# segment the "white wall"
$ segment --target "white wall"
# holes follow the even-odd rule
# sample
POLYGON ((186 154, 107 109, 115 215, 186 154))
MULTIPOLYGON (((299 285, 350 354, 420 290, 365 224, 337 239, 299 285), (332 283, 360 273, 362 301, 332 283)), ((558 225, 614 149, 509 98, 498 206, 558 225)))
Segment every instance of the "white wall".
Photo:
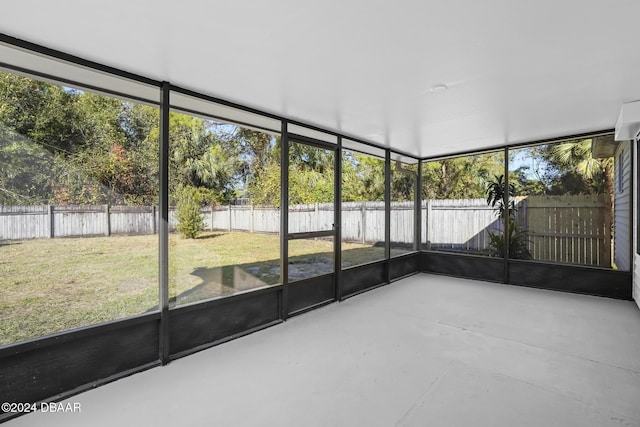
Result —
MULTIPOLYGON (((634 232, 632 237, 634 242, 633 249, 634 266, 633 267, 633 297, 640 309, 640 255, 638 255, 638 246, 640 244, 637 240, 637 232, 634 232)), ((640 189, 640 183, 638 170, 640 166, 637 161, 637 155, 633 155, 632 157, 633 170, 634 194, 631 196, 635 199, 634 204, 635 208, 633 211, 633 224, 638 225, 638 210, 640 207, 640 201, 637 196, 640 189)), ((637 142, 634 146, 634 150, 638 150, 640 148, 637 142)))
POLYGON ((631 209, 632 195, 632 188, 631 184, 632 174, 632 164, 630 142, 626 141, 619 144, 615 152, 614 185, 614 261, 618 269, 622 271, 631 271, 631 241, 632 237, 631 228, 631 221, 632 213, 631 209))

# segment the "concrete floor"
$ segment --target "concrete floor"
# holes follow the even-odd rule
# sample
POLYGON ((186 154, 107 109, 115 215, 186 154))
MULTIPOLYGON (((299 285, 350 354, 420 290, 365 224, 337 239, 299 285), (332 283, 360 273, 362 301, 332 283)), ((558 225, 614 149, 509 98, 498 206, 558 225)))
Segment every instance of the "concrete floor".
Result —
POLYGON ((64 401, 81 404, 81 413, 34 413, 9 421, 6 426, 267 426, 563 426, 640 426, 640 309, 630 302, 421 274, 294 318, 285 323, 110 384, 64 401))

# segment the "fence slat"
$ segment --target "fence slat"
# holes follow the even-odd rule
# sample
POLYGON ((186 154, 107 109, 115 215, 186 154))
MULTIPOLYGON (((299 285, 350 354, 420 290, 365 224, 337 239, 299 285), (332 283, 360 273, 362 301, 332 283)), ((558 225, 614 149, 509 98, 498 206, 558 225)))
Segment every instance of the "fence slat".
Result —
POLYGON ((526 229, 529 235, 529 248, 535 260, 572 263, 607 267, 611 267, 611 219, 606 195, 567 195, 565 196, 529 196, 526 200, 526 229))
MULTIPOLYGON (((519 199, 516 219, 528 234, 530 251, 535 260, 573 263, 611 267, 611 216, 606 195, 580 195, 576 196, 531 196, 519 199)), ((153 206, 0 206, 0 240, 13 240, 50 237, 89 236, 116 234, 152 234, 157 232, 158 210, 153 206)), ((478 253, 488 249, 491 233, 502 233, 502 222, 484 199, 448 199, 444 200, 424 200, 422 206, 422 238, 426 248, 478 253)), ((204 208, 202 212, 208 230, 249 231, 260 233, 279 233, 280 213, 278 207, 240 206, 216 206, 204 208)), ((371 244, 385 240, 385 221, 384 202, 342 202, 342 235, 344 241, 371 244)), ((334 219, 333 204, 289 205, 289 234, 332 229, 334 219)), ((392 243, 412 244, 414 237, 413 202, 391 202, 390 226, 392 243)), ((174 231, 177 224, 175 208, 169 208, 169 230, 174 231)))

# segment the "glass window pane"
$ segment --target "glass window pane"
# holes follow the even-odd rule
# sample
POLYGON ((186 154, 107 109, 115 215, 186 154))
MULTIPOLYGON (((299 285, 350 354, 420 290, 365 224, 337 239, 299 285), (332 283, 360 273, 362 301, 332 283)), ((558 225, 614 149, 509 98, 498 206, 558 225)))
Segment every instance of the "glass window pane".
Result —
MULTIPOLYGON (((342 150, 342 224, 341 233, 342 267, 345 268, 385 259, 385 212, 384 189, 384 158, 377 157, 350 150, 342 150)), ((363 145, 352 141, 351 147, 356 148, 363 145)))
POLYGON ((238 293, 280 283, 279 205, 280 201, 280 136, 204 118, 170 111, 170 124, 169 199, 170 203, 169 278, 170 307, 238 293))
POLYGON ((630 267, 630 233, 631 199, 628 187, 631 177, 631 163, 629 142, 615 142, 611 136, 596 137, 546 144, 510 150, 509 169, 513 200, 510 231, 509 254, 511 258, 616 268, 628 271, 630 267))
POLYGON ((487 191, 489 187, 504 180, 504 151, 458 157, 424 162, 422 170, 422 249, 490 256, 498 256, 502 239, 503 222, 500 216, 500 205, 489 198, 487 191))
POLYGON ((390 220, 391 254, 392 256, 414 251, 415 233, 415 193, 418 170, 418 166, 417 162, 412 164, 405 163, 395 159, 391 164, 392 179, 391 180, 391 199, 390 220))
MULTIPOLYGON (((334 206, 335 184, 334 180, 336 151, 296 142, 289 142, 289 205, 288 230, 289 234, 302 233, 333 233, 335 217, 334 206)), ((334 244, 333 237, 329 235, 321 235, 303 239, 296 238, 289 240, 289 282, 296 281, 334 272, 334 244)))
POLYGON ((289 272, 288 277, 289 282, 293 282, 314 277, 334 273, 334 245, 333 238, 329 237, 324 238, 306 239, 289 240, 289 263, 288 268, 289 272))
POLYGON ((296 142, 289 142, 289 212, 288 233, 297 233, 332 230, 334 221, 334 199, 335 151, 305 144, 296 142))
POLYGON ((636 200, 634 204, 634 211, 636 230, 636 240, 635 244, 636 250, 637 255, 640 255, 640 215, 637 213, 640 209, 640 136, 635 140, 634 150, 636 154, 635 163, 635 184, 636 200))
POLYGON ((158 310, 158 241, 157 233, 159 109, 154 107, 0 71, 0 228, 0 345, 158 310))

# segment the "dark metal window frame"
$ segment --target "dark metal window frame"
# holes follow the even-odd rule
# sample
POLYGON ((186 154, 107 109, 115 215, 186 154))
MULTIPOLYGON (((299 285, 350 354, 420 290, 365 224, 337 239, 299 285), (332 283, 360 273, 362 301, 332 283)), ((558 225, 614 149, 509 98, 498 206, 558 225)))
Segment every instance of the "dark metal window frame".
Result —
MULTIPOLYGON (((464 277, 478 278, 482 280, 499 281, 503 283, 557 290, 623 299, 632 299, 631 286, 633 265, 631 261, 631 271, 620 271, 607 268, 543 261, 510 259, 506 250, 503 258, 493 258, 423 249, 421 257, 421 271, 464 277), (492 268, 480 268, 485 259, 483 267, 493 264, 493 269, 500 263, 503 271, 499 276, 492 268), (444 262, 457 265, 455 269, 443 268, 438 264, 444 262), (523 268, 531 271, 530 277, 522 277, 523 268), (560 284, 552 283, 555 278, 560 284)), ((504 178, 505 186, 509 186, 509 150, 545 144, 551 144, 611 134, 615 131, 611 129, 597 132, 584 133, 536 141, 504 145, 499 149, 504 150, 504 178)), ((497 149, 483 149, 449 155, 424 158, 420 162, 439 160, 497 152, 497 149)), ((640 242, 640 218, 636 225, 630 216, 630 227, 636 226, 637 238, 640 242)), ((508 248, 508 233, 503 233, 504 246, 508 248)), ((505 192, 504 206, 508 206, 508 193, 505 192)), ((505 224, 508 219, 508 209, 505 209, 504 218, 505 224)), ((633 242, 630 243, 629 252, 633 257, 633 242)), ((633 179, 629 179, 629 185, 633 194, 633 179)), ((640 165, 640 153, 638 153, 636 168, 640 165)), ((640 200, 640 189, 638 189, 637 199, 640 200)), ((640 177, 637 176, 639 188, 640 186, 640 177)), ((633 201, 630 207, 633 211, 633 201)))
MULTIPOLYGON (((159 106, 161 110, 160 163, 160 207, 161 220, 159 237, 160 241, 160 312, 164 311, 164 301, 168 294, 168 274, 166 266, 168 259, 168 245, 166 233, 168 232, 168 212, 164 212, 168 207, 168 171, 166 166, 168 151, 168 113, 171 107, 170 92, 176 92, 209 102, 214 103, 270 118, 278 120, 283 124, 281 131, 283 146, 288 146, 285 142, 289 138, 302 142, 318 142, 307 137, 287 133, 287 124, 292 124, 336 136, 338 141, 344 138, 385 151, 385 257, 387 282, 391 281, 388 265, 391 259, 390 246, 390 218, 391 152, 418 160, 419 168, 415 196, 415 228, 414 251, 407 254, 413 254, 423 252, 421 248, 421 210, 422 162, 491 152, 501 149, 508 153, 510 149, 547 143, 551 143, 611 133, 612 130, 586 133, 531 142, 523 142, 445 155, 420 158, 399 150, 386 148, 378 144, 345 134, 280 116, 172 85, 168 82, 161 82, 52 49, 15 38, 0 33, 0 42, 63 61, 144 84, 158 87, 161 93, 159 106)), ((63 77, 49 75, 6 64, 0 64, 5 68, 47 79, 86 88, 126 99, 131 99, 151 103, 145 99, 139 99, 128 94, 72 81, 63 77)), ((282 227, 288 219, 288 215, 281 215, 281 232, 282 240, 287 240, 288 235, 282 232, 282 227)), ((505 154, 505 179, 508 183, 508 154, 505 154)), ((257 128, 269 132, 274 131, 249 123, 237 123, 257 128)), ((319 145, 336 147, 336 144, 321 141, 319 145)), ((164 332, 160 343, 168 343, 168 336, 164 332)), ((341 189, 340 180, 336 179, 337 195, 341 189)), ((187 111, 179 107, 173 107, 178 110, 203 115, 195 111, 187 111)), ((284 170, 288 170, 288 156, 286 167, 283 161, 280 166, 284 170)), ((505 265, 505 282, 508 282, 508 269, 505 265)), ((166 361, 166 351, 161 350, 162 360, 166 361)), ((289 246, 285 242, 281 247, 281 252, 289 246)), ((289 178, 281 175, 281 184, 289 178)), ((336 150, 341 154, 341 147, 339 141, 336 150)), ((336 216, 339 220, 340 209, 336 209, 336 216)), ((286 266, 282 266, 281 273, 287 272, 286 266)), ((336 160, 336 170, 340 168, 340 162, 336 160)), ((340 224, 336 221, 336 227, 339 233, 340 224)))
MULTIPOLYGON (((418 170, 415 177, 414 188, 414 196, 413 201, 414 205, 413 214, 413 219, 414 229, 412 246, 411 250, 402 253, 397 255, 391 255, 390 250, 389 251, 389 260, 407 255, 419 253, 421 245, 421 193, 422 188, 421 184, 422 176, 422 163, 421 159, 411 156, 407 156, 416 160, 418 170)), ((389 158, 389 185, 391 188, 393 173, 393 169, 391 166, 391 160, 389 158)), ((388 226, 389 232, 388 236, 389 241, 389 245, 391 245, 390 238, 391 238, 390 225, 388 226)), ((391 200, 388 205, 389 213, 388 220, 390 223, 390 210, 391 200)), ((391 198, 391 191, 389 188, 389 198, 391 198)), ((401 161, 399 162, 408 165, 407 163, 401 161)), ((396 153, 392 149, 390 153, 396 153)))
MULTIPOLYGON (((160 106, 160 207, 159 258, 160 264, 159 289, 159 311, 138 317, 128 318, 68 331, 6 346, 0 348, 0 376, 7 380, 4 386, 0 385, 0 400, 8 400, 17 393, 10 385, 15 385, 25 369, 32 371, 56 369, 60 372, 70 372, 73 382, 56 375, 38 377, 38 384, 32 384, 20 394, 21 401, 36 401, 44 399, 62 399, 100 383, 104 383, 159 364, 165 364, 176 358, 283 321, 288 317, 286 278, 288 274, 288 235, 288 188, 283 183, 288 182, 288 138, 300 139, 286 131, 288 123, 335 136, 337 140, 336 172, 341 168, 341 137, 385 151, 385 260, 346 269, 337 268, 335 301, 389 283, 398 278, 423 270, 424 259, 430 255, 429 251, 420 250, 421 224, 422 162, 427 161, 513 148, 608 133, 612 130, 540 141, 511 144, 447 155, 422 158, 350 135, 330 130, 171 85, 171 83, 158 81, 22 40, 0 33, 0 42, 55 59, 158 88, 161 94, 159 103, 115 91, 68 80, 64 78, 0 63, 0 67, 54 81, 86 88, 126 99, 160 106), (168 310, 168 165, 169 143, 168 126, 171 91, 278 120, 281 124, 281 203, 280 262, 283 281, 281 285, 219 299, 209 300, 173 310, 168 310), (391 152, 419 160, 416 198, 414 251, 395 258, 390 257, 390 216, 391 152), (177 329, 172 329, 171 318, 198 321, 210 319, 221 313, 241 313, 245 303, 259 309, 267 300, 276 305, 263 307, 258 320, 239 328, 232 317, 224 327, 208 331, 204 334, 187 322, 177 329), (121 353, 120 360, 110 361, 108 353, 95 352, 95 344, 105 347, 121 345, 122 339, 131 341, 131 351, 121 353), (83 374, 65 365, 68 361, 61 356, 57 368, 47 353, 55 345, 59 352, 77 356, 71 364, 80 364, 83 374), (340 276, 355 278, 364 275, 377 284, 362 282, 346 292, 340 276), (172 337, 183 340, 179 352, 171 351, 172 337), (136 346, 145 348, 144 359, 136 359, 136 346), (101 378, 90 375, 93 366, 101 366, 101 378), (180 331, 194 334, 192 341, 184 341, 180 331), (28 394, 37 389, 39 394, 28 394), (127 330, 136 331, 129 336, 127 330)), ((340 237, 341 179, 336 175, 336 226, 340 237)), ((340 246, 335 244, 336 266, 340 266, 340 246)), ((476 265, 480 268, 487 264, 484 259, 476 259, 476 265)), ((12 414, 2 414, 0 422, 10 418, 12 414)), ((466 265, 465 259, 457 259, 462 268, 466 265)), ((508 157, 504 167, 508 173, 508 157)), ((505 282, 509 272, 505 266, 505 282)), ((508 264, 514 260, 502 260, 508 264)), ((640 225, 637 229, 640 238, 640 225)))
POLYGON ((281 187, 282 193, 280 210, 281 214, 281 226, 286 231, 280 233, 285 236, 281 241, 284 245, 281 251, 281 282, 285 290, 284 295, 282 316, 283 320, 293 315, 305 312, 320 305, 338 300, 340 293, 339 277, 340 263, 340 247, 339 243, 340 229, 338 221, 340 217, 338 201, 340 197, 341 180, 338 173, 341 160, 340 140, 337 144, 288 132, 288 125, 283 128, 287 133, 285 146, 284 137, 281 146, 281 187), (292 143, 304 145, 332 152, 334 156, 334 222, 332 230, 289 233, 289 203, 289 148, 292 143), (294 281, 290 281, 288 275, 289 253, 289 241, 318 237, 333 237, 334 272, 294 281), (331 300, 326 300, 326 292, 314 296, 314 285, 326 287, 327 280, 332 287, 331 300), (308 301, 307 305, 301 305, 300 301, 308 301), (295 283, 295 289, 291 289, 291 283, 295 283), (286 276, 283 268, 286 264, 286 276), (286 221, 282 220, 286 213, 286 221), (286 168, 284 165, 286 156, 286 168))
MULTIPOLYGON (((635 242, 636 250, 636 254, 640 256, 640 215, 638 212, 640 209, 640 147, 637 145, 640 144, 640 137, 637 137, 631 144, 633 150, 635 150, 635 175, 636 196, 635 200, 631 203, 632 215, 635 210, 636 216, 636 244, 635 242)), ((632 189, 631 194, 635 193, 632 189)), ((634 264, 632 257, 632 264, 634 264)), ((632 153, 632 158, 634 157, 632 153)), ((632 252, 633 255, 633 249, 632 252)))

